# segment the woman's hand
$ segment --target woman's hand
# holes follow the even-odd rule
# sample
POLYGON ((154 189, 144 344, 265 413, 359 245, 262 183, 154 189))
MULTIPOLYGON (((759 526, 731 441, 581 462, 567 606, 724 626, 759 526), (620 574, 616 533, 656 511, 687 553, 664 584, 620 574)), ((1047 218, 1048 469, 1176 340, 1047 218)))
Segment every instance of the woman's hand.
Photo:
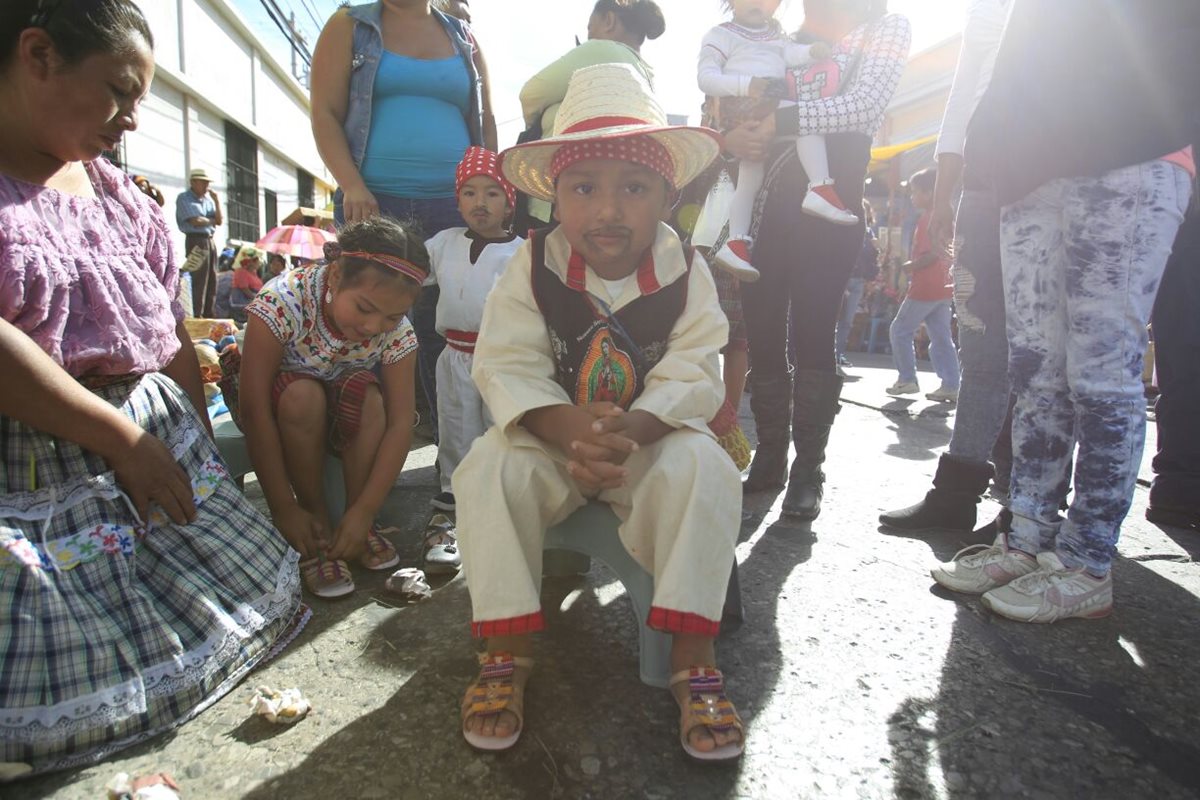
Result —
POLYGON ((725 151, 739 160, 756 161, 764 160, 775 133, 775 119, 773 114, 759 120, 753 120, 746 122, 727 132, 724 136, 725 151))
POLYGON ((139 427, 132 443, 105 458, 113 470, 118 482, 130 498, 139 516, 143 521, 147 520, 151 500, 161 506, 171 520, 180 526, 195 520, 196 513, 191 482, 187 474, 176 461, 167 447, 157 438, 139 427))
POLYGON ((280 513, 273 514, 273 521, 288 543, 306 559, 316 557, 322 549, 329 546, 329 531, 325 522, 296 503, 292 503, 280 513))
POLYGON ((359 189, 343 190, 343 211, 346 223, 355 223, 379 215, 379 208, 377 200, 365 186, 359 189))

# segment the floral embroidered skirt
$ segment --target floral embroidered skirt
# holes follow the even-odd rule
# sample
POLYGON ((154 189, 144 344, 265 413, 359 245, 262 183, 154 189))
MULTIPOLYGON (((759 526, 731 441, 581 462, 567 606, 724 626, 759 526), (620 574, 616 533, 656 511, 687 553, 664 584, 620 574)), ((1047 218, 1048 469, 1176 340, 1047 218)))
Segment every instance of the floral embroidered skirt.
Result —
POLYGON ((303 620, 296 552, 241 495, 198 421, 185 393, 166 376, 150 375, 98 389, 97 393, 165 443, 191 478, 198 516, 190 525, 175 525, 156 508, 143 525, 100 456, 0 416, 0 762, 22 762, 41 772, 93 762, 189 720, 234 687, 250 670, 284 644, 303 620))

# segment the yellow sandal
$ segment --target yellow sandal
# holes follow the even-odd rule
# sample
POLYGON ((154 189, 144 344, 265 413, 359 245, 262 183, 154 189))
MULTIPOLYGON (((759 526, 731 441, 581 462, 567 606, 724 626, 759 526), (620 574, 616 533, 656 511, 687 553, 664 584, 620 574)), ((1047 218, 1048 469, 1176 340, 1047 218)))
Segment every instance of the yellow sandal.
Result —
POLYGON ((513 679, 517 667, 531 669, 534 662, 531 658, 515 657, 505 651, 480 654, 481 671, 475 682, 469 687, 462 706, 463 736, 471 746, 483 751, 503 751, 515 746, 523 730, 523 695, 519 704, 514 704, 515 690, 513 679), (466 730, 466 722, 473 717, 484 717, 496 715, 506 711, 517 718, 517 728, 511 735, 504 737, 487 736, 466 730))
POLYGON ((745 733, 743 722, 732 703, 725 694, 723 673, 712 667, 693 667, 673 674, 668 682, 674 695, 674 686, 686 681, 689 689, 688 705, 685 711, 686 717, 680 729, 680 740, 685 753, 696 760, 710 762, 732 761, 740 757, 744 750, 745 733), (705 727, 711 732, 737 731, 739 739, 706 752, 698 749, 690 743, 689 736, 697 727, 705 727))

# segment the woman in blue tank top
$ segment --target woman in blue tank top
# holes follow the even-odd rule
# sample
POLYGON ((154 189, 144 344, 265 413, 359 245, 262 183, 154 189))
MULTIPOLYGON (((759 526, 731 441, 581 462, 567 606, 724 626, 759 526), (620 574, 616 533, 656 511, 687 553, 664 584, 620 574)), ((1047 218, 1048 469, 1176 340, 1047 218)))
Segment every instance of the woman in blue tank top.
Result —
MULTIPOLYGON (((319 153, 340 187, 335 195, 335 220, 340 225, 381 213, 418 222, 426 238, 460 223, 454 191, 454 169, 470 144, 497 149, 496 129, 491 110, 485 62, 467 24, 432 7, 428 0, 382 0, 339 9, 326 24, 313 53, 311 82, 312 126, 319 153)), ((427 289, 410 314, 420 345, 418 356, 420 375, 431 409, 436 409, 435 363, 444 344, 434 328, 437 290, 427 289)))

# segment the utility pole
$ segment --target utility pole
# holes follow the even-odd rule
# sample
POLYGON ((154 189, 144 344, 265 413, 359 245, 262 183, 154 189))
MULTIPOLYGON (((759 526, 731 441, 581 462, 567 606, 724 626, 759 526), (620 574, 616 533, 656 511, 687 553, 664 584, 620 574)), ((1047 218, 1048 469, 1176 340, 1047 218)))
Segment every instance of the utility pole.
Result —
POLYGON ((291 72, 293 76, 304 85, 308 86, 308 69, 302 71, 297 62, 297 53, 300 47, 306 46, 306 41, 303 34, 297 25, 294 11, 292 11, 288 21, 288 25, 292 35, 293 41, 293 45, 291 48, 291 72))

